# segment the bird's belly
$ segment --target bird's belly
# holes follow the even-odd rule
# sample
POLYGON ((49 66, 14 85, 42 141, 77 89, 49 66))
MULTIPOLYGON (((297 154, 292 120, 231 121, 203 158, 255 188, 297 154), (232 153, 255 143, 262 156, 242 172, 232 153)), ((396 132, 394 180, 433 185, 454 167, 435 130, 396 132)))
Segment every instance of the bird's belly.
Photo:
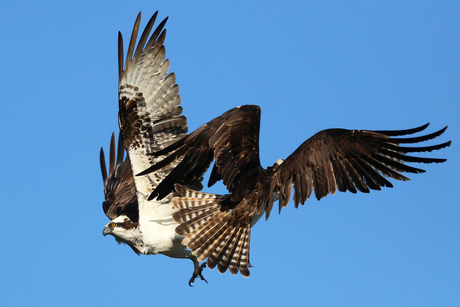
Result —
POLYGON ((150 254, 167 253, 172 252, 179 248, 185 248, 179 243, 182 241, 182 237, 176 235, 175 230, 177 223, 171 223, 163 224, 157 221, 146 221, 141 224, 141 230, 143 237, 144 244, 143 249, 143 254, 150 254))

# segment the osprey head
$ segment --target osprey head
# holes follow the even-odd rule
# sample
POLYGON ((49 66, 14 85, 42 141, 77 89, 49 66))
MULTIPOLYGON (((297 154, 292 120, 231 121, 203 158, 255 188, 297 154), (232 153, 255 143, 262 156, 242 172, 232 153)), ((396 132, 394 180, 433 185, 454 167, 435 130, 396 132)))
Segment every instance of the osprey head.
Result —
POLYGON ((124 243, 130 246, 136 253, 140 253, 140 248, 142 245, 142 241, 138 227, 137 229, 138 223, 134 223, 125 215, 121 215, 109 222, 105 227, 103 231, 103 235, 105 236, 109 234, 113 236, 119 244, 124 243))

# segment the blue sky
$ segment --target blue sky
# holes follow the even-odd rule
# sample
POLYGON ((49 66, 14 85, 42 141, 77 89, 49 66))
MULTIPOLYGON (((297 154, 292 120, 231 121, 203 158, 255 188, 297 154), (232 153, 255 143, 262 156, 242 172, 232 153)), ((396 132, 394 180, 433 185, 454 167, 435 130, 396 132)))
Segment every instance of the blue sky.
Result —
MULTIPOLYGON (((234 1, 221 5, 214 1, 104 1, 72 1, 10 1, 3 4, 0 13, 2 110, 0 117, 2 203, 1 207, 0 306, 87 306, 142 305, 263 306, 268 305, 341 306, 460 306, 460 208, 457 196, 460 161, 455 153, 459 151, 460 54, 459 1, 353 1, 234 1), (254 226, 251 243, 251 278, 244 278, 207 269, 203 272, 210 284, 197 281, 193 289, 187 286, 193 263, 160 256, 137 256, 127 246, 118 246, 112 237, 102 237, 102 229, 108 221, 102 210, 103 190, 98 157, 100 146, 108 147, 111 132, 117 130, 117 32, 121 30, 127 42, 138 11, 143 13, 141 28, 157 9, 161 20, 168 15, 166 48, 172 71, 176 73, 185 114, 191 131, 230 108, 244 104, 259 104, 262 109, 260 158, 264 167, 286 157, 306 139, 321 129, 336 127, 362 129, 404 129, 430 122, 429 132, 450 125, 438 142, 453 140, 452 147, 429 155, 449 159, 445 164, 421 166, 428 173, 411 176, 411 182, 394 182, 394 188, 363 195, 339 193, 321 200, 312 199, 297 210, 291 206, 254 226)), ((224 193, 221 185, 211 191, 224 193)))

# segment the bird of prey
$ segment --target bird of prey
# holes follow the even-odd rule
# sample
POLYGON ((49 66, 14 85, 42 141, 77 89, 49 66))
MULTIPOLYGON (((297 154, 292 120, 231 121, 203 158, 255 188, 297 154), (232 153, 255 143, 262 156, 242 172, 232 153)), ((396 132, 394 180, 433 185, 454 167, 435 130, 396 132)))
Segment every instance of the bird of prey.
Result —
MULTIPOLYGON (((104 235, 112 235, 118 242, 127 244, 138 254, 161 254, 175 258, 188 258, 194 262, 194 270, 189 285, 198 277, 205 280, 201 273, 206 264, 200 265, 196 257, 181 243, 184 237, 174 233, 178 223, 173 220, 172 216, 177 210, 171 202, 172 193, 161 200, 147 200, 149 195, 181 160, 175 159, 169 164, 144 177, 133 177, 133 173, 137 173, 151 166, 165 156, 154 157, 150 155, 184 137, 187 130, 187 121, 182 112, 178 86, 175 82, 175 74, 168 72, 170 63, 165 57, 164 43, 166 31, 163 29, 167 19, 163 20, 154 31, 150 34, 158 13, 157 11, 149 21, 142 34, 136 48, 136 41, 140 23, 141 13, 136 19, 127 52, 126 62, 124 61, 123 40, 120 32, 118 38, 119 96, 119 113, 120 141, 118 147, 118 158, 115 157, 115 141, 113 135, 110 147, 109 174, 107 172, 103 149, 100 156, 105 198, 103 209, 110 221, 103 230, 104 235), (125 149, 128 157, 123 159, 125 149)), ((184 184, 201 190, 201 178, 184 184)))
POLYGON ((337 191, 365 192, 393 186, 385 177, 405 181, 410 179, 400 173, 421 173, 425 171, 408 165, 405 162, 439 163, 446 159, 416 157, 406 154, 416 152, 429 152, 449 146, 450 141, 438 145, 410 147, 405 145, 427 141, 441 135, 447 127, 433 133, 420 136, 410 136, 424 130, 428 124, 413 129, 380 131, 364 130, 329 129, 320 131, 300 145, 286 160, 278 160, 273 167, 262 168, 259 157, 259 145, 260 107, 253 105, 247 105, 232 109, 202 126, 192 133, 166 148, 151 154, 152 158, 169 155, 160 162, 140 173, 137 177, 156 171, 182 157, 182 161, 174 169, 155 189, 149 198, 162 199, 176 189, 180 196, 172 199, 179 211, 172 216, 180 224, 176 229, 177 234, 186 236, 182 243, 192 250, 200 262, 208 257, 207 266, 212 269, 217 265, 219 272, 223 273, 228 269, 233 274, 241 273, 245 277, 249 277, 249 245, 251 228, 263 214, 268 218, 274 202, 279 198, 279 211, 289 203, 291 195, 291 185, 294 191, 293 200, 296 208, 310 197, 313 191, 318 200, 337 191), (222 179, 230 195, 217 195, 195 191, 184 186, 186 182, 200 178, 214 160, 208 186, 222 179))

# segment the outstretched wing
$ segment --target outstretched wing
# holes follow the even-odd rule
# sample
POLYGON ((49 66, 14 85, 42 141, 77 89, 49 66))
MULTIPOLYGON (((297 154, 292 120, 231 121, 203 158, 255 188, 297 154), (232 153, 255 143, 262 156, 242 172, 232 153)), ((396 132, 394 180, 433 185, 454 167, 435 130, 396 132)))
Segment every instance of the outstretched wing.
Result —
POLYGON ((183 156, 182 160, 176 167, 158 186, 148 199, 156 198, 161 199, 173 191, 175 183, 184 184, 197 178, 202 177, 213 160, 215 161, 208 186, 212 185, 217 181, 222 179, 227 188, 232 194, 232 198, 238 199, 254 188, 259 174, 262 171, 259 158, 259 143, 260 107, 253 105, 247 105, 232 109, 202 126, 191 134, 172 145, 151 155, 155 157, 173 152, 169 157, 142 172, 138 176, 148 174, 170 164, 183 156))
POLYGON ((104 186, 105 201, 103 203, 103 209, 108 218, 112 220, 123 214, 128 216, 134 223, 138 222, 138 204, 134 182, 133 174, 131 168, 130 163, 128 159, 124 160, 124 148, 120 139, 118 145, 118 155, 115 151, 115 136, 113 132, 111 139, 110 146, 109 169, 109 174, 107 170, 104 152, 102 147, 100 153, 100 163, 104 186))
MULTIPOLYGON (((311 195, 313 190, 318 200, 330 193, 334 194, 337 190, 341 192, 349 191, 353 193, 359 191, 367 193, 372 189, 379 190, 383 187, 392 187, 391 183, 385 177, 406 181, 410 179, 401 174, 402 172, 413 173, 424 173, 424 170, 406 165, 405 162, 432 163, 439 163, 447 159, 415 157, 406 154, 416 152, 428 152, 441 149, 450 145, 450 141, 438 145, 413 147, 399 146, 403 144, 413 144, 426 141, 440 136, 448 127, 433 133, 417 137, 397 138, 396 136, 408 135, 423 131, 429 124, 413 129, 389 131, 378 131, 331 129, 321 131, 306 141, 283 162, 280 166, 276 168, 272 183, 272 188, 279 193, 279 210, 290 202, 291 184, 294 189, 294 203, 297 208, 299 203, 303 204, 311 195)), ((271 203, 267 209, 268 213, 271 208, 271 203)))
MULTIPOLYGON (((399 145, 418 143, 432 139, 442 134, 446 128, 431 134, 417 137, 397 138, 396 136, 412 134, 424 130, 428 125, 413 129, 394 131, 368 131, 337 129, 330 129, 321 131, 305 142, 283 162, 277 162, 274 167, 266 170, 262 173, 255 189, 238 202, 232 202, 230 195, 217 195, 190 190, 180 185, 175 185, 179 196, 172 199, 173 204, 180 210, 172 216, 180 225, 175 229, 177 233, 185 236, 183 242, 199 260, 207 259, 208 267, 218 267, 219 272, 223 273, 229 268, 231 273, 236 274, 239 270, 243 276, 249 276, 249 246, 251 227, 265 211, 268 218, 273 205, 274 191, 279 195, 280 209, 289 203, 292 184, 294 188, 294 198, 295 206, 306 201, 314 190, 318 199, 336 191, 367 192, 371 189, 379 190, 383 186, 393 186, 385 177, 401 180, 409 180, 401 172, 419 173, 425 171, 403 164, 407 162, 438 163, 446 159, 412 157, 406 154, 414 152, 428 152, 449 146, 451 141, 431 146, 407 147, 399 145)), ((238 151, 232 154, 238 157, 238 151)))
MULTIPOLYGON (((123 41, 121 33, 119 33, 118 49, 119 73, 119 120, 120 132, 131 163, 132 169, 135 174, 141 172, 155 163, 157 159, 149 155, 182 138, 187 130, 187 122, 185 117, 181 115, 180 99, 178 86, 175 82, 175 75, 168 72, 170 64, 169 60, 165 59, 165 51, 164 42, 166 33, 163 29, 167 19, 163 20, 150 36, 150 33, 158 13, 157 11, 149 21, 139 40, 136 48, 136 42, 140 21, 141 13, 137 17, 129 44, 125 64, 123 58, 123 41)), ((175 167, 179 161, 174 161, 149 175, 134 178, 139 199, 145 199, 151 192, 169 173, 175 167)))

